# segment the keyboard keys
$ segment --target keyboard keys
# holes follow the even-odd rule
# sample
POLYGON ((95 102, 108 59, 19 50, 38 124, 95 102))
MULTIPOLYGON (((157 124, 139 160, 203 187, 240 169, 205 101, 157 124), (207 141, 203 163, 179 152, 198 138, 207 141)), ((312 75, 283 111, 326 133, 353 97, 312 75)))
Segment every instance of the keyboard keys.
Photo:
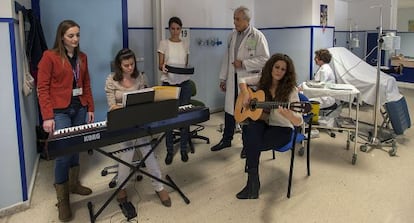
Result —
POLYGON ((63 135, 70 134, 76 134, 77 132, 84 131, 90 131, 94 129, 95 128, 101 128, 106 127, 106 121, 100 121, 102 122, 90 123, 86 124, 77 126, 74 126, 66 128, 56 130, 53 132, 53 136, 56 137, 63 135))

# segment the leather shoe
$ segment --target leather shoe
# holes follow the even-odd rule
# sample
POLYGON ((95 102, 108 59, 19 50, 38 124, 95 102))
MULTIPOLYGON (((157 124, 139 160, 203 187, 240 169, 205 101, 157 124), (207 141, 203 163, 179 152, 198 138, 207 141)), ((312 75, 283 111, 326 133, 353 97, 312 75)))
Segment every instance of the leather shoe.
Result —
POLYGON ((243 147, 240 154, 241 159, 245 159, 247 156, 246 149, 243 147))
POLYGON ((189 158, 188 155, 187 151, 181 151, 181 159, 183 162, 187 162, 189 158))
POLYGON ((171 164, 173 160, 173 156, 174 154, 169 152, 168 151, 165 159, 165 163, 166 165, 170 165, 171 164))
POLYGON ((172 203, 167 191, 164 188, 163 190, 158 192, 156 190, 156 193, 158 196, 162 204, 167 207, 171 207, 171 205, 172 203))
POLYGON ((221 140, 218 144, 212 147, 211 146, 211 151, 218 151, 228 147, 231 147, 231 141, 227 141, 221 140))

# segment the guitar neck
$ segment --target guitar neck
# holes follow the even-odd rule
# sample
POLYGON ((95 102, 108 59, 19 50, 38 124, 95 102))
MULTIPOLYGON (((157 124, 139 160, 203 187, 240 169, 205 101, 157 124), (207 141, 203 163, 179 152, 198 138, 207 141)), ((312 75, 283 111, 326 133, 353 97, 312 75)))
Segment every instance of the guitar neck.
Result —
POLYGON ((254 106, 255 108, 270 109, 275 109, 279 107, 279 106, 285 108, 290 108, 290 103, 286 102, 271 102, 265 101, 267 102, 256 102, 254 106))

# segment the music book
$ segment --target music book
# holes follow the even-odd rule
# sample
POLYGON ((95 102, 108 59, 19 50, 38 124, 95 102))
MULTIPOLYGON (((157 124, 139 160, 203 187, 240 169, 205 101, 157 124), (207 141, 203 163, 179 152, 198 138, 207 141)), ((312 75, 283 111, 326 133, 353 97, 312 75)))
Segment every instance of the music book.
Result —
POLYGON ((181 88, 180 87, 170 86, 155 86, 151 88, 153 88, 155 92, 154 101, 160 101, 172 99, 179 99, 180 92, 181 88))
POLYGON ((142 89, 129 92, 124 93, 123 96, 122 103, 123 107, 134 105, 147 103, 154 102, 155 92, 153 88, 146 88, 142 89))

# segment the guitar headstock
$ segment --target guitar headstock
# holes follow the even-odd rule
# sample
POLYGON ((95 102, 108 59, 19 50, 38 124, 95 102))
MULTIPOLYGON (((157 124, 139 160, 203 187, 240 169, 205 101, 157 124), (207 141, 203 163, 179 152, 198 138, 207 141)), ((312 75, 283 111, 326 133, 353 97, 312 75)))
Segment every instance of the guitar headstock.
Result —
POLYGON ((289 107, 290 109, 290 110, 301 113, 305 113, 306 114, 310 112, 312 108, 310 102, 291 102, 289 107))

